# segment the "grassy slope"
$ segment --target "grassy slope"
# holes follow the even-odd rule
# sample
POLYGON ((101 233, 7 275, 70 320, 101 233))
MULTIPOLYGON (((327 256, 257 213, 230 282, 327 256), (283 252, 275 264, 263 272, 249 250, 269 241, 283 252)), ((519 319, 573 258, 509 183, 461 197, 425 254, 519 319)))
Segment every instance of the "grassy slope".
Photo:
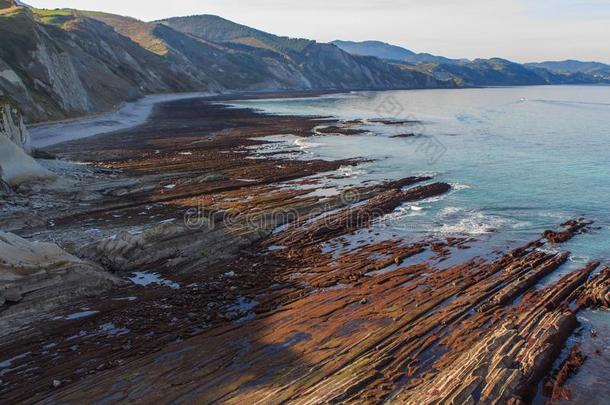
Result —
POLYGON ((158 55, 165 55, 168 51, 167 45, 153 34, 156 25, 131 18, 101 12, 66 9, 47 10, 43 9, 33 9, 33 14, 38 21, 44 24, 62 26, 67 22, 71 21, 77 18, 91 18, 102 22, 110 26, 118 33, 130 39, 141 46, 145 49, 158 55))
POLYGON ((10 8, 1 10, 0 15, 0 49, 0 57, 7 62, 15 61, 36 49, 36 41, 37 35, 31 20, 27 14, 27 11, 22 8, 10 8))
POLYGON ((198 37, 206 40, 218 42, 230 42, 244 44, 258 48, 269 49, 281 54, 294 53, 300 53, 315 41, 304 39, 299 39, 277 36, 239 24, 232 22, 217 16, 207 15, 202 15, 198 16, 171 18, 160 22, 178 30, 198 37))
MULTIPOLYGON (((253 83, 263 82, 265 67, 259 60, 254 60, 247 54, 236 55, 223 47, 176 31, 169 27, 156 23, 148 23, 133 18, 100 12, 64 9, 59 10, 36 10, 35 14, 40 21, 58 24, 62 29, 69 29, 69 22, 78 19, 91 19, 103 23, 156 56, 162 57, 165 62, 176 65, 183 65, 186 60, 191 64, 190 71, 198 70, 201 76, 207 76, 220 85, 227 88, 246 88, 253 83)), ((171 86, 180 89, 180 83, 173 78, 166 76, 165 80, 171 82, 171 86)))

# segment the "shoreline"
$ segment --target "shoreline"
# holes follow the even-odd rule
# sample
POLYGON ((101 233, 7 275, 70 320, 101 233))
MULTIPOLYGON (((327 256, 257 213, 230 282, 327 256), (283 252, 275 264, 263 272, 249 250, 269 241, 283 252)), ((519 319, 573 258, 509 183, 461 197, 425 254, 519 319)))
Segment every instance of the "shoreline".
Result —
MULTIPOLYGON (((280 156, 257 156, 256 148, 266 144, 265 136, 288 132, 307 137, 321 124, 317 117, 272 116, 245 109, 229 109, 198 97, 159 103, 145 124, 102 136, 77 140, 47 149, 61 158, 87 162, 94 173, 77 181, 78 194, 46 196, 54 202, 12 229, 17 235, 55 242, 125 281, 90 296, 72 298, 44 314, 45 318, 0 337, 0 346, 10 365, 1 369, 0 397, 9 402, 119 400, 278 402, 305 399, 316 402, 364 399, 374 404, 390 399, 407 403, 436 403, 448 399, 439 393, 463 393, 467 399, 474 390, 490 399, 527 400, 551 367, 552 359, 574 330, 576 309, 566 307, 575 297, 583 299, 582 309, 596 302, 596 287, 607 282, 607 272, 597 273, 595 263, 539 288, 535 284, 559 268, 568 259, 560 244, 589 229, 586 220, 565 223, 555 232, 484 260, 468 254, 479 242, 471 238, 426 238, 412 243, 400 239, 374 240, 374 222, 403 204, 447 193, 451 187, 430 177, 408 177, 347 188, 332 196, 310 194, 325 187, 312 177, 362 163, 354 159, 336 161, 294 160, 280 156), (554 240, 555 253, 541 251, 554 240), (498 342, 514 342, 509 353, 498 342), (142 284, 154 280, 147 286, 127 282, 132 277, 142 284)), ((0 316, 19 318, 19 307, 35 303, 27 294, 0 316)), ((346 127, 346 122, 330 120, 323 125, 346 127)))
POLYGON ((136 127, 145 123, 150 117, 156 105, 172 101, 184 100, 197 98, 207 100, 222 101, 243 99, 299 97, 313 97, 328 94, 340 94, 341 90, 323 91, 280 91, 258 92, 227 92, 223 93, 205 92, 192 92, 159 94, 147 95, 133 101, 125 101, 114 109, 109 111, 90 114, 78 117, 55 121, 44 122, 27 125, 31 134, 33 147, 42 148, 69 141, 107 134, 136 127), (73 133, 71 135, 65 135, 51 140, 54 129, 59 126, 63 126, 63 130, 73 133))

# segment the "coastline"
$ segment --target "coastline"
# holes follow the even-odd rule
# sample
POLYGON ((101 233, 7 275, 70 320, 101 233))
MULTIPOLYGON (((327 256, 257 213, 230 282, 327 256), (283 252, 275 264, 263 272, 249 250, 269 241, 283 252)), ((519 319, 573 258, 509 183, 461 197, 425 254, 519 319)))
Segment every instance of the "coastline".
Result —
MULTIPOLYGON (((408 90, 409 91, 452 90, 441 87, 436 89, 422 89, 418 88, 408 89, 385 89, 377 90, 365 89, 303 90, 251 91, 203 92, 168 93, 146 95, 134 101, 124 101, 113 110, 95 113, 61 120, 28 124, 28 128, 32 136, 33 147, 44 148, 58 143, 125 130, 144 124, 153 112, 155 105, 165 102, 193 98, 203 98, 219 102, 226 101, 268 99, 304 98, 364 91, 387 92, 408 90), (53 137, 54 127, 63 126, 63 130, 69 132, 61 137, 53 137)), ((548 84, 544 85, 496 86, 476 86, 453 88, 459 90, 494 88, 545 87, 553 86, 558 87, 565 86, 576 87, 581 86, 592 87, 597 86, 608 87, 610 84, 548 84)))
POLYGON ((123 102, 113 110, 91 114, 63 120, 44 122, 28 125, 32 138, 33 147, 44 148, 60 143, 130 129, 143 124, 149 119, 156 105, 167 102, 197 98, 218 101, 225 101, 243 99, 303 97, 313 97, 326 94, 337 94, 348 91, 343 90, 323 91, 294 91, 226 92, 222 93, 214 92, 197 92, 154 94, 144 96, 136 100, 123 102), (53 136, 57 127, 62 127, 63 136, 53 136))
POLYGON ((171 94, 149 95, 132 102, 124 102, 113 110, 71 119, 41 123, 29 126, 33 146, 39 148, 47 147, 59 143, 118 131, 132 128, 145 123, 149 118, 156 104, 169 101, 212 96, 214 93, 177 93, 171 94), (58 126, 62 127, 62 136, 53 135, 58 126))
MULTIPOLYGON (((325 187, 311 176, 332 173, 342 167, 360 164, 358 160, 326 161, 292 160, 278 156, 257 156, 255 147, 268 143, 258 137, 289 132, 309 137, 320 122, 316 117, 270 116, 242 109, 226 109, 199 97, 160 103, 149 120, 103 136, 74 140, 47 150, 63 158, 84 161, 101 170, 79 184, 92 195, 82 195, 78 205, 66 200, 64 210, 51 207, 38 213, 38 223, 12 227, 17 234, 38 239, 52 239, 123 278, 156 276, 165 282, 147 286, 127 285, 112 287, 96 297, 70 301, 31 328, 2 337, 0 344, 11 359, 28 352, 37 354, 16 358, 8 372, 3 371, 0 397, 12 401, 119 399, 145 394, 140 400, 257 401, 288 401, 303 398, 315 401, 339 401, 366 395, 370 403, 391 398, 409 403, 426 398, 431 404, 445 398, 410 397, 416 392, 460 392, 467 397, 481 382, 471 373, 475 365, 489 367, 484 380, 490 391, 510 374, 511 384, 493 395, 527 399, 550 367, 548 363, 574 329, 574 315, 564 305, 572 294, 590 295, 594 289, 580 289, 597 266, 590 265, 539 290, 534 283, 566 261, 565 253, 544 253, 537 248, 550 243, 550 235, 483 261, 463 255, 478 242, 472 239, 427 239, 411 245, 395 239, 349 248, 337 258, 325 249, 328 245, 343 246, 353 232, 364 239, 374 221, 404 203, 446 193, 449 187, 430 178, 412 177, 347 189, 327 197, 310 194, 325 187), (541 351, 528 369, 509 363, 536 351, 541 351), (504 353, 498 342, 522 342, 523 352, 504 353), (469 364, 471 349, 486 353, 478 365, 469 364), (99 231, 95 236, 84 236, 83 224, 99 231), (457 255, 458 264, 445 267, 441 264, 457 255), (448 373, 460 375, 442 387, 448 373), (72 319, 67 315, 88 312, 93 314, 72 319), (510 360, 496 364, 494 359, 505 356, 510 360), (159 377, 165 373, 174 375, 171 381, 159 377), (539 334, 549 338, 537 343, 539 334)), ((581 221, 559 227, 565 240, 576 236, 590 225, 581 221)), ((345 127, 347 123, 330 120, 323 125, 345 127)))

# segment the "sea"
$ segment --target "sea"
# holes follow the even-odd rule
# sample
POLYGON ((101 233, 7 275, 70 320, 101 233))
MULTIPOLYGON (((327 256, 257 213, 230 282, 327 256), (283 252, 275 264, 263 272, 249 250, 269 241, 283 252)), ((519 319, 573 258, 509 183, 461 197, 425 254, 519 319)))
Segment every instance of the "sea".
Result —
POLYGON ((593 231, 561 246, 572 251, 574 262, 584 263, 592 259, 610 259, 610 87, 594 86, 536 86, 528 87, 370 92, 356 92, 308 98, 247 100, 231 103, 236 107, 247 107, 273 114, 306 115, 338 118, 346 121, 364 119, 363 123, 354 126, 370 131, 360 135, 316 135, 304 138, 288 134, 270 135, 267 151, 284 148, 288 154, 292 149, 304 152, 294 157, 308 159, 329 159, 361 158, 369 161, 355 167, 341 168, 342 179, 334 181, 341 186, 420 175, 427 175, 452 185, 452 191, 445 196, 402 207, 389 224, 406 237, 427 234, 471 236, 498 242, 525 242, 538 237, 544 229, 555 229, 565 220, 582 217, 596 222, 593 231))

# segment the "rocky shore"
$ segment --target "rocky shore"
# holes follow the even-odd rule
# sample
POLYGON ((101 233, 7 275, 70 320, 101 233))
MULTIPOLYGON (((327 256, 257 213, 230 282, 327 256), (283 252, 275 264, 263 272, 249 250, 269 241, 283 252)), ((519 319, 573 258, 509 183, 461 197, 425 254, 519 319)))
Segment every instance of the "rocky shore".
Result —
MULTIPOLYGON (((559 271, 571 256, 561 245, 574 238, 585 238, 593 223, 583 218, 571 219, 524 245, 482 257, 467 253, 480 242, 468 237, 425 237, 418 241, 376 237, 375 225, 402 205, 451 192, 451 186, 436 179, 406 173, 402 179, 331 189, 324 180, 335 175, 337 170, 363 163, 359 158, 333 161, 297 159, 282 152, 257 154, 257 148, 270 144, 265 136, 289 133, 306 137, 318 132, 358 136, 351 123, 320 117, 271 116, 215 104, 203 98, 160 103, 147 123, 127 130, 47 147, 40 165, 61 179, 61 187, 39 181, 2 197, 0 221, 0 403, 152 403, 384 403, 529 403, 542 390, 545 402, 569 398, 570 378, 587 359, 576 347, 564 356, 567 341, 579 329, 577 314, 591 308, 608 308, 610 297, 610 270, 596 260, 571 273, 559 271)), ((582 339, 595 339, 590 332, 580 332, 582 339)))

